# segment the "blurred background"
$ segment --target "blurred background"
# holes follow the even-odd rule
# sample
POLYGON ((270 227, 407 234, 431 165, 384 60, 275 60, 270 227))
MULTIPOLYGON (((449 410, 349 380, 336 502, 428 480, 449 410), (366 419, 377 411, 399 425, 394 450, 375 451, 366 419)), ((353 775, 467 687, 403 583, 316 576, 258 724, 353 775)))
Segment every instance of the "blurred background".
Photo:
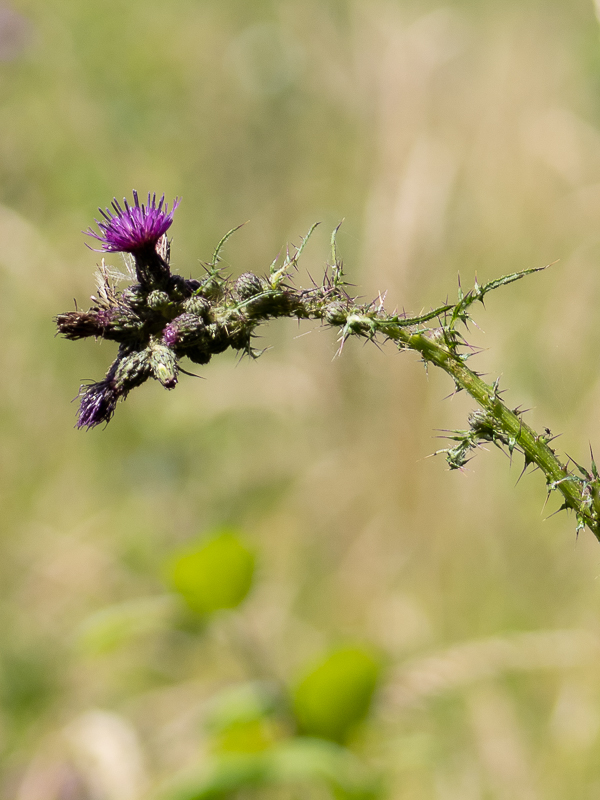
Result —
POLYGON ((226 245, 223 265, 233 273, 267 271, 271 261, 319 220, 297 276, 300 286, 323 273, 332 228, 345 217, 338 244, 356 294, 417 313, 456 295, 458 274, 463 285, 559 260, 550 270, 490 295, 468 340, 484 349, 472 364, 506 389, 509 404, 527 407, 529 424, 561 434, 558 448, 584 463, 600 441, 600 32, 592 0, 301 0, 103 0, 17 0, 0 4, 0 509, 0 796, 18 800, 141 800, 145 798, 383 798, 425 800, 596 798, 600 795, 600 544, 545 497, 544 481, 496 451, 480 452, 463 472, 449 473, 442 457, 430 458, 444 429, 463 427, 472 403, 412 355, 350 341, 339 359, 334 331, 288 321, 268 325, 259 344, 270 349, 255 363, 225 353, 169 394, 156 383, 135 390, 106 429, 75 431, 76 394, 82 380, 102 378, 114 355, 111 345, 55 339, 52 315, 90 304, 98 255, 85 248, 82 232, 114 197, 154 191, 182 199, 172 229, 172 265, 184 276, 198 276, 224 232, 250 220, 226 245))

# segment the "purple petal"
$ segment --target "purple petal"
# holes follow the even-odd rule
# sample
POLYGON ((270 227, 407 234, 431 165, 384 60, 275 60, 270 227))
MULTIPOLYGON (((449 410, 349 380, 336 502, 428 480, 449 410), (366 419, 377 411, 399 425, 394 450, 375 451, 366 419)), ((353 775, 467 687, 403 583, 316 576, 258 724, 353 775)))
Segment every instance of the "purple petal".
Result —
POLYGON ((105 221, 96 221, 100 234, 90 229, 83 232, 101 242, 100 252, 134 252, 150 247, 155 247, 159 239, 171 226, 174 213, 180 201, 176 198, 170 211, 162 196, 157 207, 156 194, 148 195, 147 205, 140 204, 137 191, 133 191, 134 206, 130 206, 124 197, 124 209, 114 197, 112 204, 112 209, 100 210, 105 221))

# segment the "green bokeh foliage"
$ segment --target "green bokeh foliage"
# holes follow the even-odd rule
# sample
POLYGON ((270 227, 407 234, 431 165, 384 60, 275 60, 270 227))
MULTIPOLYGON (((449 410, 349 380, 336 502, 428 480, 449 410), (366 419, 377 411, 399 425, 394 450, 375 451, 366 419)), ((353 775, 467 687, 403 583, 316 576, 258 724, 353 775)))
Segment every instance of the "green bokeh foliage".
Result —
POLYGON ((340 800, 370 800, 379 796, 379 783, 347 749, 331 742, 305 737, 296 737, 261 753, 230 754, 212 760, 202 772, 167 790, 160 800, 214 800, 218 798, 235 797, 240 790, 255 790, 248 796, 259 798, 265 796, 262 792, 269 787, 290 787, 298 797, 334 797, 340 800), (314 793, 314 786, 328 788, 332 794, 314 793))
POLYGON ((345 740, 357 723, 366 717, 380 674, 380 664, 370 650, 358 647, 345 647, 334 650, 330 653, 300 680, 294 691, 294 710, 301 732, 340 742, 345 740))
POLYGON ((251 587, 254 571, 255 559, 253 554, 233 531, 224 530, 217 533, 200 546, 185 552, 173 560, 170 569, 170 577, 173 588, 180 594, 191 609, 199 614, 210 614, 218 610, 235 608, 244 600, 251 587))

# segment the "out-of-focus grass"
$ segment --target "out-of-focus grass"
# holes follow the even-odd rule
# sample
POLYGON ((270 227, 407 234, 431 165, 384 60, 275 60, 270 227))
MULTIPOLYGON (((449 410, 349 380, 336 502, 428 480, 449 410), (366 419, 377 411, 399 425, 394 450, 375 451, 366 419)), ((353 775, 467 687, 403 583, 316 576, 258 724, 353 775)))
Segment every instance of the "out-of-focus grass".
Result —
POLYGON ((592 2, 352 2, 82 2, 28 0, 13 7, 25 19, 16 45, 0 65, 0 372, 0 497, 1 501, 0 732, 2 796, 28 800, 140 798, 170 776, 209 758, 208 709, 217 689, 270 672, 293 687, 313 661, 336 645, 367 644, 387 663, 379 701, 351 747, 382 774, 390 796, 399 800, 597 797, 600 689, 597 672, 600 548, 587 531, 575 539, 573 520, 545 508, 541 477, 525 476, 497 452, 480 453, 464 474, 447 472, 442 460, 424 458, 438 446, 436 431, 462 425, 470 403, 460 396, 441 402, 452 390, 445 377, 426 373, 413 357, 350 342, 339 360, 331 332, 278 323, 263 334, 270 351, 255 363, 224 355, 169 394, 154 384, 135 391, 105 431, 75 432, 73 399, 81 379, 102 377, 113 356, 108 347, 53 339, 52 314, 88 301, 97 255, 85 250, 80 232, 113 196, 150 190, 183 197, 172 229, 174 266, 195 276, 225 230, 251 219, 226 247, 233 271, 264 270, 278 251, 318 220, 324 222, 306 252, 300 283, 323 270, 331 227, 346 216, 339 240, 351 281, 367 298, 387 290, 386 304, 416 310, 455 294, 457 270, 463 283, 561 259, 552 269, 490 298, 470 341, 487 349, 472 362, 508 389, 509 402, 529 406, 532 424, 562 433, 557 446, 582 461, 600 438, 598 303, 600 299, 600 42, 592 2), (203 533, 226 525, 243 529, 258 559, 255 586, 238 615, 201 622, 165 612, 168 559, 203 533), (84 646, 90 625, 125 608, 130 633, 105 649, 84 646))

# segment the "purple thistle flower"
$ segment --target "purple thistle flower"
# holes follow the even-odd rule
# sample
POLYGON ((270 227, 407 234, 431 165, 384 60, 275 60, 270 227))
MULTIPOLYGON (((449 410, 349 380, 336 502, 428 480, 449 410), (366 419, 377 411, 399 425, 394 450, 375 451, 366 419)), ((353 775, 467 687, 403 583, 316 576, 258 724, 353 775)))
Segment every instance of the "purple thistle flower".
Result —
POLYGON ((90 429, 104 422, 108 423, 114 414, 119 394, 107 379, 97 383, 93 383, 86 387, 82 387, 80 394, 81 399, 77 422, 77 427, 90 429))
POLYGON ((171 226, 174 213, 179 203, 177 198, 173 203, 173 207, 170 212, 163 196, 156 205, 156 194, 148 196, 147 204, 140 204, 137 192, 133 190, 134 205, 130 206, 124 198, 124 210, 115 198, 112 203, 112 212, 108 207, 105 211, 98 209, 104 218, 103 222, 96 220, 101 233, 96 233, 91 227, 83 233, 96 239, 102 244, 101 248, 95 249, 99 252, 128 252, 132 253, 149 248, 154 249, 159 239, 171 226))

